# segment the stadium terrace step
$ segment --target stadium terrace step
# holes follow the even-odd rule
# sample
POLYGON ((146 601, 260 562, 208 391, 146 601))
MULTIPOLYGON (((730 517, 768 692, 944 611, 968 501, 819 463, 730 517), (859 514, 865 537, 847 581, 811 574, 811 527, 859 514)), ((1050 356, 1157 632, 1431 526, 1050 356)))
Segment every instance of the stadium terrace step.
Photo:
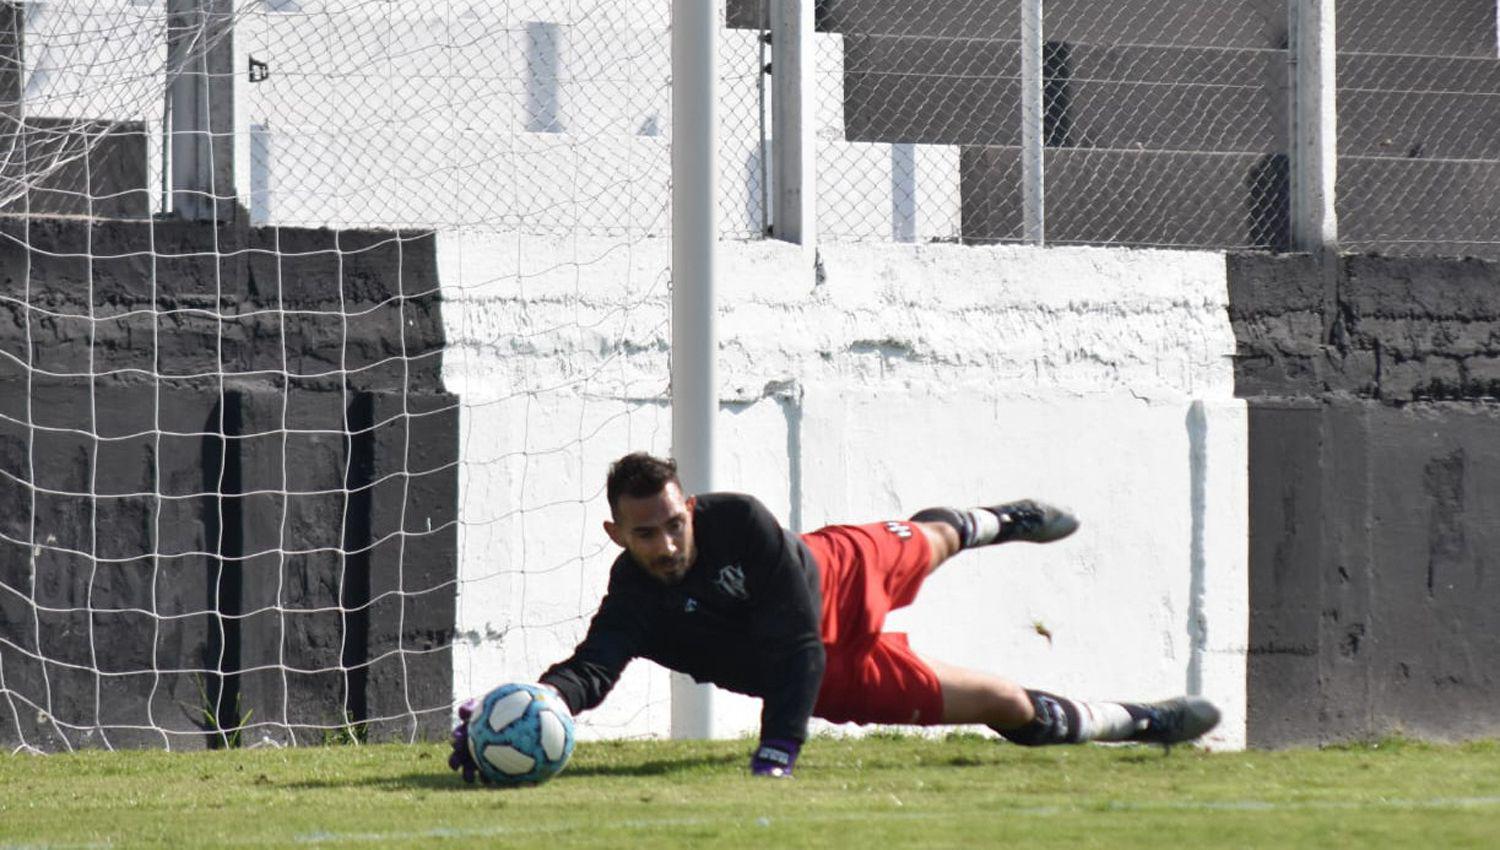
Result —
MULTIPOLYGON (((1109 244, 1170 247, 1225 246, 1242 247, 1284 247, 1287 233, 1286 168, 1284 157, 1253 154, 1169 153, 1152 151, 1060 149, 1046 151, 1047 197, 1047 242, 1054 244, 1109 244)), ((960 171, 963 238, 969 242, 1013 241, 1021 236, 1021 204, 1019 147, 962 148, 960 171)))
POLYGON ((1340 240, 1349 250, 1371 250, 1391 254, 1419 252, 1428 255, 1500 258, 1500 243, 1495 239, 1500 230, 1500 159, 1442 160, 1378 157, 1341 156, 1338 163, 1340 240))
MULTIPOLYGON (((1121 47, 1095 44, 1052 44, 1048 52, 1048 141, 1054 146, 1230 152, 1269 152, 1285 150, 1286 79, 1285 56, 1280 51, 1121 47)), ((1019 144, 1019 57, 1017 41, 995 43, 869 36, 845 39, 844 107, 847 138, 852 141, 902 141, 931 144, 1008 145, 1019 144)), ((1500 59, 1344 54, 1340 55, 1340 150, 1347 154, 1405 157, 1500 158, 1500 59)))
MULTIPOLYGON (((1287 0, 1256 0, 1228 3, 1204 3, 1199 0, 1048 0, 1045 10, 1048 40, 1125 44, 1267 48, 1284 48, 1287 36, 1287 0)), ((1339 47, 1341 51, 1444 56, 1493 57, 1496 52, 1496 6, 1489 0, 1431 0, 1422 4, 1404 0, 1347 0, 1339 6, 1339 47)), ((925 3, 893 3, 888 0, 821 0, 816 9, 818 30, 848 34, 878 34, 911 37, 925 36, 987 40, 1015 39, 1019 30, 1019 4, 1008 0, 935 0, 925 3)), ((764 0, 727 0, 728 26, 756 30, 762 26, 764 0)))
MULTIPOLYGON (((1083 149, 1047 150, 1047 240, 1053 244, 1104 243, 1139 246, 1286 248, 1288 207, 1286 160, 1280 155, 1229 154, 1083 149)), ((1492 236, 1500 225, 1500 160, 1422 160, 1381 157, 1340 157, 1340 230, 1345 246, 1400 253, 1404 242, 1444 254, 1497 257, 1500 249, 1492 236)), ((966 241, 1013 241, 1021 237, 1020 150, 1014 147, 966 148, 961 153, 962 234, 966 241)))
MULTIPOLYGON (((1054 146, 1188 150, 1218 152, 1262 152, 1280 149, 1283 134, 1285 54, 1270 50, 1120 47, 1092 44, 1051 44, 1047 54, 1048 140, 1054 146)), ((939 144, 1018 145, 1020 129, 1019 43, 846 36, 844 91, 846 131, 850 141, 902 141, 939 144)))
POLYGON ((1500 59, 1356 54, 1339 55, 1339 148, 1341 155, 1424 158, 1500 159, 1500 59))
MULTIPOLYGON (((1049 0, 1046 7, 1047 37, 1054 40, 1084 40, 1132 43, 1253 47, 1274 47, 1285 42, 1286 20, 1284 0, 1253 0, 1249 2, 1213 4, 1189 0, 1049 0)), ((885 35, 907 37, 961 38, 985 41, 1016 39, 1020 26, 1020 4, 1009 0, 935 0, 925 3, 892 3, 887 0, 822 0, 816 10, 818 30, 847 35, 885 35)), ((763 12, 760 0, 728 0, 728 26, 753 29, 760 28, 763 12)))

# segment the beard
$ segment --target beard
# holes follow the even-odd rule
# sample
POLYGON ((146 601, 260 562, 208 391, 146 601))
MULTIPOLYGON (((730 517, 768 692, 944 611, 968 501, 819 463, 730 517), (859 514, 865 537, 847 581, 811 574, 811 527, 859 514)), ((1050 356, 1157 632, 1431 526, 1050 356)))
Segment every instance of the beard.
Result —
POLYGON ((666 585, 672 585, 678 583, 684 578, 692 563, 692 557, 685 553, 674 556, 660 556, 654 559, 648 560, 632 552, 632 558, 644 571, 657 580, 666 585))

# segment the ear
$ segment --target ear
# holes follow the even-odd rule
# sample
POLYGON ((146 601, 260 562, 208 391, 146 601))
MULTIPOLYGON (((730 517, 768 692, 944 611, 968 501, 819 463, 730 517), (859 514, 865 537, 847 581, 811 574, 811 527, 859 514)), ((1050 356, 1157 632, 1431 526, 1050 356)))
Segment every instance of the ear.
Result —
POLYGON ((625 548, 625 542, 621 530, 617 524, 610 520, 603 521, 603 527, 607 535, 614 543, 622 548, 625 548))
POLYGON ((696 495, 690 496, 685 499, 685 508, 690 515, 695 511, 696 503, 696 495))

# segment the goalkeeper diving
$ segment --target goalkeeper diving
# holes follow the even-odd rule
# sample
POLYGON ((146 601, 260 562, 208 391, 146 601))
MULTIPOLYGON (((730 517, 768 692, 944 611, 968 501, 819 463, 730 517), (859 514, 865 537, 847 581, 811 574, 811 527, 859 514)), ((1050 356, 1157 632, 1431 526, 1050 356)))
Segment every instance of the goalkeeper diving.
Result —
MULTIPOLYGON (((599 705, 632 659, 644 658, 728 690, 762 698, 760 738, 749 768, 757 776, 791 777, 812 716, 839 723, 931 725, 985 724, 1010 742, 1030 746, 1106 741, 1132 741, 1170 745, 1197 739, 1218 725, 1220 711, 1202 697, 1179 697, 1156 703, 1082 701, 1022 686, 999 676, 955 666, 915 653, 903 634, 882 631, 887 612, 913 603, 926 577, 962 550, 1014 542, 1053 543, 1073 534, 1079 522, 1066 510, 1031 499, 972 509, 928 508, 906 520, 829 526, 799 536, 788 531, 754 497, 733 493, 684 494, 674 461, 634 452, 611 464, 606 488, 611 514, 604 531, 623 550, 611 568, 608 588, 585 636, 570 657, 545 670, 539 681, 556 692, 575 715, 599 705)), ((473 701, 462 706, 449 765, 472 781, 476 767, 464 736, 473 701)))

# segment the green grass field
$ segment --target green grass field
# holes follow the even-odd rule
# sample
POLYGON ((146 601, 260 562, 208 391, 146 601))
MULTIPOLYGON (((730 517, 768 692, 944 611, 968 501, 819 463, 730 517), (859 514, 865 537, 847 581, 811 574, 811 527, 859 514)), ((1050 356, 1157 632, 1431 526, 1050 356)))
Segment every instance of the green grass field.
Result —
POLYGON ((749 742, 641 742, 581 744, 566 772, 548 785, 519 791, 467 787, 445 769, 445 747, 381 745, 193 753, 131 752, 0 756, 0 847, 247 846, 432 847, 436 846, 965 848, 990 846, 1199 848, 1204 847, 1500 847, 1500 742, 1444 747, 1397 741, 1351 748, 1218 754, 1139 747, 1018 748, 968 734, 940 740, 900 737, 813 740, 791 781, 753 780, 745 772, 749 742))

